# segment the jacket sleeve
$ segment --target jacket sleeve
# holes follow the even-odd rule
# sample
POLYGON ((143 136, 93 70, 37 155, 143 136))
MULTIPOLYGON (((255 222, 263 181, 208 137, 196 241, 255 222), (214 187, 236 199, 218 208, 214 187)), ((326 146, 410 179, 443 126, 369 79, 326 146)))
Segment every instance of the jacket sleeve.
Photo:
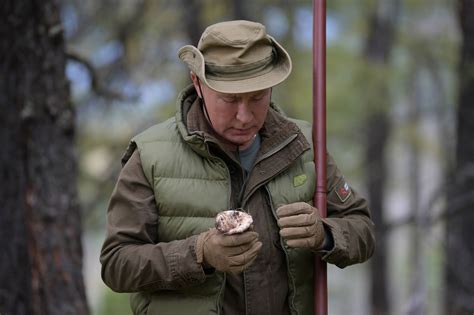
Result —
POLYGON ((167 290, 179 289, 203 282, 206 278, 201 265, 197 263, 194 250, 197 236, 165 243, 158 242, 157 235, 157 227, 158 215, 153 191, 144 175, 138 152, 135 151, 122 169, 110 200, 107 212, 106 238, 102 247, 100 258, 102 267, 101 272, 103 281, 113 290, 117 292, 129 292, 167 290))
POLYGON ((374 225, 371 219, 370 212, 367 201, 355 190, 350 186, 337 166, 333 158, 328 153, 327 162, 327 185, 328 189, 327 200, 327 218, 323 219, 323 223, 332 236, 334 244, 333 248, 328 251, 321 251, 322 259, 327 262, 336 265, 341 268, 357 263, 361 263, 367 260, 372 256, 375 246, 375 238, 374 225))

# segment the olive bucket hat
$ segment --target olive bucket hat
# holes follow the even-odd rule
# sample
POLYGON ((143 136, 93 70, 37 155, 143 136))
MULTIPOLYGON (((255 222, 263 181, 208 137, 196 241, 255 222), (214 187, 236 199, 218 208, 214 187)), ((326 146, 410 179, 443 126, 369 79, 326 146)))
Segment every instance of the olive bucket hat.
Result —
POLYGON ((267 34, 265 26, 259 23, 248 21, 240 20, 217 23, 206 28, 199 41, 197 48, 191 45, 187 45, 179 49, 178 55, 199 78, 202 82, 215 91, 223 93, 242 93, 256 91, 272 87, 284 81, 290 74, 292 67, 290 56, 280 44, 272 37, 267 34))

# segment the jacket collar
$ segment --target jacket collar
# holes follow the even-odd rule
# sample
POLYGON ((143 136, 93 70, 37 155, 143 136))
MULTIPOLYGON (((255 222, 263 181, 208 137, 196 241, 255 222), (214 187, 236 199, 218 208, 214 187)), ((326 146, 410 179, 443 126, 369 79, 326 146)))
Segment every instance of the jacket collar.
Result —
MULTIPOLYGON (((178 98, 177 106, 176 119, 181 136, 192 146, 195 151, 204 156, 208 156, 212 155, 208 150, 206 142, 213 143, 229 155, 233 156, 230 149, 222 144, 205 117, 202 108, 201 101, 198 97, 193 85, 190 85, 183 90, 178 98)), ((263 126, 260 132, 261 140, 261 147, 256 161, 259 162, 264 160, 281 150, 285 149, 286 161, 293 160, 311 147, 299 128, 294 122, 285 117, 280 108, 272 102, 263 126)))

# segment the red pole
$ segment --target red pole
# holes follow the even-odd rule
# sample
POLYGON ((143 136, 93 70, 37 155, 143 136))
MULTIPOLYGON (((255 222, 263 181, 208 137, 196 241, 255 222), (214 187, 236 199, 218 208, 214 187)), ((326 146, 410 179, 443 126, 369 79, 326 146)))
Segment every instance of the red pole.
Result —
MULTIPOLYGON (((316 173, 317 174, 314 201, 315 206, 319 209, 322 217, 327 217, 326 200, 326 106, 326 0, 313 0, 313 128, 312 132, 313 136, 313 143, 316 173)), ((314 265, 314 315, 328 315, 327 278, 327 265, 316 254, 314 265)))

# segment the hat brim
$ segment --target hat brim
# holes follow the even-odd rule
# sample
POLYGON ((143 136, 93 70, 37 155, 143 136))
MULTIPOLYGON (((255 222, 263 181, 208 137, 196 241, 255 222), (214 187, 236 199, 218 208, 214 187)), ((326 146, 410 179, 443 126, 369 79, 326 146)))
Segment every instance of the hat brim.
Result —
POLYGON ((206 76, 204 56, 202 54, 199 49, 191 45, 187 45, 183 47, 178 51, 178 55, 181 60, 187 64, 191 71, 195 73, 208 87, 218 92, 231 94, 236 93, 244 93, 262 90, 275 86, 284 81, 289 75, 292 69, 292 64, 290 56, 282 46, 272 37, 267 35, 269 37, 277 51, 277 60, 270 71, 255 76, 250 78, 240 79, 227 79, 221 80, 211 79, 206 76))

